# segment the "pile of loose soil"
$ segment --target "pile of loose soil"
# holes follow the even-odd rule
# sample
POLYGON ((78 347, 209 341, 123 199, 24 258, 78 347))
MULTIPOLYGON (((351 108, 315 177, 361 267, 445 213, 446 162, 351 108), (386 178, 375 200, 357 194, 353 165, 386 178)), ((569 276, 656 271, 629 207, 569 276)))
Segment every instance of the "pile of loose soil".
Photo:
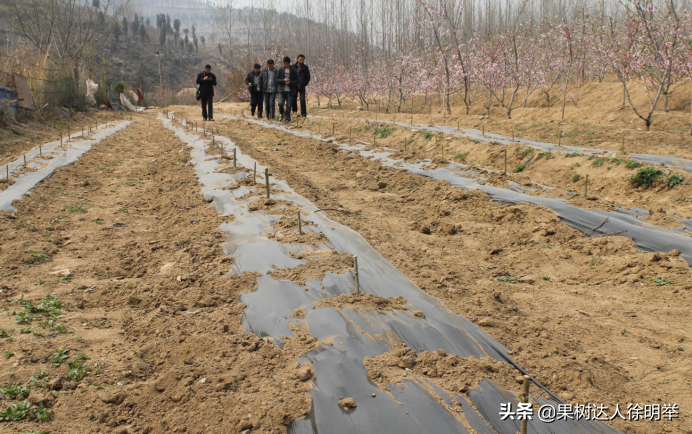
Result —
POLYGON ((368 310, 372 311, 387 312, 393 310, 406 310, 407 301, 402 296, 394 297, 383 297, 372 294, 360 293, 362 294, 355 294, 351 293, 334 296, 315 302, 314 307, 318 309, 328 307, 333 307, 337 309, 368 310))

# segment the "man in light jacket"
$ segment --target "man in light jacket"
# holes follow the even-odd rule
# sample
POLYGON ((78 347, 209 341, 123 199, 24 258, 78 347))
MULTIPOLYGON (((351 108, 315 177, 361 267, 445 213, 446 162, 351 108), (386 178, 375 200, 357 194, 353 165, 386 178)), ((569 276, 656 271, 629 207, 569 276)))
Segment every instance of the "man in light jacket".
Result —
POLYGON ((310 71, 308 65, 304 63, 306 57, 302 54, 298 54, 297 61, 292 67, 298 72, 299 81, 297 87, 297 95, 292 102, 292 112, 296 113, 298 109, 298 100, 300 100, 300 117, 307 117, 306 96, 306 88, 311 80, 310 71))
POLYGON ((251 113, 253 117, 255 114, 255 109, 257 109, 258 118, 261 119, 263 110, 263 94, 261 88, 261 82, 260 78, 261 74, 261 64, 254 64, 254 70, 248 74, 245 81, 250 93, 251 99, 251 113))
POLYGON ((281 120, 286 123, 291 122, 291 115, 292 99, 297 95, 298 73, 291 65, 289 57, 283 57, 283 67, 279 69, 277 76, 279 84, 277 88, 278 98, 279 112, 281 116, 281 120))
POLYGON ((264 109, 267 119, 275 120, 275 102, 278 84, 278 80, 277 76, 278 70, 274 66, 274 60, 270 58, 267 62, 267 67, 262 70, 260 76, 260 87, 264 96, 264 109))

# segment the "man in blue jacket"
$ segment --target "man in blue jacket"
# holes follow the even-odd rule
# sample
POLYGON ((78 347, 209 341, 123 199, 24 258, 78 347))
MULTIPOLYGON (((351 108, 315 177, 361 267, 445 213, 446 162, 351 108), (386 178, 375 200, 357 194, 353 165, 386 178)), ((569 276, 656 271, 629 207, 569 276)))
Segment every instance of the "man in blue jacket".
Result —
POLYGON ((254 70, 249 73, 245 81, 251 96, 251 113, 253 117, 255 114, 255 109, 257 109, 258 118, 261 119, 263 110, 263 93, 261 89, 261 64, 254 64, 254 70))
POLYGON ((213 116, 213 108, 214 86, 218 85, 215 75, 211 71, 211 66, 207 64, 204 69, 204 71, 199 73, 197 77, 196 82, 199 86, 200 97, 202 106, 202 116, 205 121, 214 121, 213 116))

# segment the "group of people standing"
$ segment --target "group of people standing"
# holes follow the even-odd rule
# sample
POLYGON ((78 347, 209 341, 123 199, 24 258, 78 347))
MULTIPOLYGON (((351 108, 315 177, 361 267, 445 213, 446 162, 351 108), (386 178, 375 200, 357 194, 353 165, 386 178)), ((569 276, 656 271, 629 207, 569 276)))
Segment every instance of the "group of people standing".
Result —
POLYGON ((263 118, 263 110, 268 119, 276 119, 275 110, 278 94, 278 105, 280 120, 287 123, 291 121, 291 112, 297 113, 300 100, 300 117, 307 117, 307 110, 305 92, 310 80, 310 71, 303 54, 299 54, 296 63, 292 64, 289 57, 283 57, 283 67, 276 68, 273 59, 269 59, 265 68, 258 64, 254 64, 254 70, 248 74, 245 81, 251 96, 251 112, 254 117, 256 111, 258 118, 263 118))
MULTIPOLYGON (((298 113, 298 102, 300 102, 300 117, 307 117, 306 94, 306 89, 310 81, 310 71, 303 54, 299 54, 296 63, 292 64, 289 57, 283 57, 283 67, 277 68, 273 59, 268 59, 266 68, 262 68, 260 64, 255 64, 253 70, 247 76, 245 82, 251 95, 251 112, 254 117, 256 111, 258 118, 263 118, 263 110, 268 119, 276 119, 275 110, 278 96, 278 103, 280 120, 287 123, 291 121, 291 112, 298 113)), ((216 77, 211 71, 211 65, 206 65, 204 71, 198 74, 196 82, 199 86, 197 92, 197 99, 202 101, 202 116, 205 121, 213 121, 213 104, 214 88, 217 84, 216 77)))

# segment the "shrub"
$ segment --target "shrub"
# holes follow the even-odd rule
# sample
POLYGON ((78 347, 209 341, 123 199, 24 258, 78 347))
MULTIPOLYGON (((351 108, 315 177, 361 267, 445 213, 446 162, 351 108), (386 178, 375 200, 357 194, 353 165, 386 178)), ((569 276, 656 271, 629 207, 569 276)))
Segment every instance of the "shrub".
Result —
POLYGON ((465 158, 465 154, 463 153, 459 153, 457 154, 453 157, 455 160, 460 159, 464 160, 463 159, 465 158))
POLYGON ((125 83, 121 80, 114 84, 114 92, 115 96, 119 97, 120 94, 125 92, 125 83))
POLYGON ((678 174, 673 174, 669 175, 665 182, 671 187, 673 187, 677 185, 682 183, 684 180, 683 176, 678 174))
POLYGON ((630 169, 634 169, 642 166, 643 165, 639 162, 635 160, 628 160, 625 165, 626 168, 630 169))
POLYGON ((572 182, 577 182, 581 179, 581 175, 577 173, 574 173, 571 178, 572 182))
POLYGON ((634 174, 627 179, 634 185, 638 187, 640 186, 648 188, 657 180, 663 175, 663 171, 655 167, 648 167, 650 168, 641 169, 635 174, 634 174))

